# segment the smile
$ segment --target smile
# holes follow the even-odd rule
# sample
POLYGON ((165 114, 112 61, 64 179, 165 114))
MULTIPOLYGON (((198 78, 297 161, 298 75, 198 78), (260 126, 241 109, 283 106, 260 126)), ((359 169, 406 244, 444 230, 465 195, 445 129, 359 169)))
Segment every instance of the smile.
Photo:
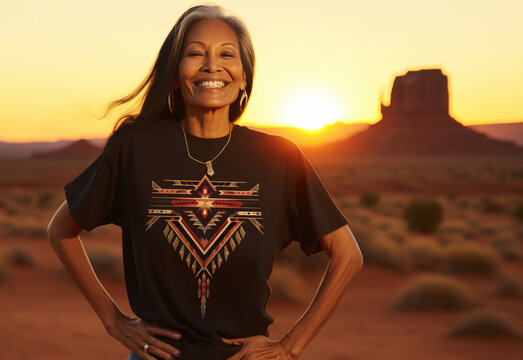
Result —
POLYGON ((202 81, 200 82, 195 83, 197 87, 202 88, 208 88, 213 89, 222 88, 229 84, 222 81, 202 81))

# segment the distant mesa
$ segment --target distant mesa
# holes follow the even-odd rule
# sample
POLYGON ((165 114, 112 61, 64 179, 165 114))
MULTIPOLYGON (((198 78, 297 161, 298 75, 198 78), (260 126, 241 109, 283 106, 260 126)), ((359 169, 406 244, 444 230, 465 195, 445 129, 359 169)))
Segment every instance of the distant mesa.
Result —
POLYGON ((45 159, 61 159, 84 160, 93 160, 102 152, 102 148, 94 145, 89 141, 85 139, 80 139, 69 144, 59 149, 53 150, 51 151, 33 152, 30 158, 45 159))
POLYGON ((475 131, 461 124, 449 115, 449 97, 447 76, 442 73, 441 69, 425 69, 414 71, 409 71, 405 74, 396 77, 392 88, 390 106, 385 106, 382 102, 381 107, 382 117, 380 121, 345 139, 318 147, 308 149, 312 154, 369 155, 447 155, 455 154, 470 155, 523 155, 523 148, 510 141, 497 140, 475 131))
POLYGON ((382 117, 389 119, 414 120, 417 116, 432 115, 440 115, 440 118, 449 117, 449 97, 447 76, 442 73, 441 69, 427 69, 416 71, 408 71, 405 75, 396 77, 393 86, 391 94, 391 102, 390 106, 381 105, 382 117))

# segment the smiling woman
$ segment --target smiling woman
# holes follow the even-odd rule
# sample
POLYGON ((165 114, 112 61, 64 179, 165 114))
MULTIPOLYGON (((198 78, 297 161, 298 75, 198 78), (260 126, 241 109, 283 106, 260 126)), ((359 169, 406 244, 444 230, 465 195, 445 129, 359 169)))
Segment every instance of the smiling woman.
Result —
MULTIPOLYGON (((336 205, 302 150, 291 140, 236 124, 245 110, 252 89, 255 59, 253 47, 246 27, 239 18, 225 14, 221 7, 202 5, 190 8, 179 19, 163 44, 152 71, 135 92, 120 101, 124 103, 146 88, 142 105, 137 114, 129 115, 108 139, 102 153, 90 166, 65 186, 66 199, 49 224, 48 233, 54 249, 99 316, 109 334, 130 350, 129 360, 170 360, 177 356, 182 360, 295 360, 331 314, 349 282, 362 265, 361 253, 347 225, 348 221, 336 205), (315 298, 305 314, 282 339, 270 340, 268 327, 274 320, 265 310, 271 291, 268 283, 276 255, 294 240, 308 256, 324 250, 331 259, 315 298), (128 299, 134 315, 125 315, 112 300, 96 277, 77 237, 81 229, 90 230, 109 223, 122 227, 123 258, 128 299)), ((315 98, 315 104, 330 107, 327 103, 315 98)))
POLYGON ((320 91, 310 91, 299 93, 293 96, 286 105, 283 115, 283 123, 289 124, 295 127, 305 129, 319 129, 325 125, 333 123, 342 117, 342 112, 340 107, 332 97, 320 91))

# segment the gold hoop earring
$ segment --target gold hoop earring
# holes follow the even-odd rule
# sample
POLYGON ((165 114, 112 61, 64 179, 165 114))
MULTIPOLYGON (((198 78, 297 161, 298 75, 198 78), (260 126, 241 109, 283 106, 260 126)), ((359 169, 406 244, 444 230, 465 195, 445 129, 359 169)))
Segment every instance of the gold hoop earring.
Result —
POLYGON ((245 105, 247 102, 248 98, 247 94, 245 89, 244 89, 240 99, 240 103, 239 104, 241 112, 245 111, 244 110, 245 105), (244 100, 245 100, 245 104, 243 104, 242 104, 244 100))

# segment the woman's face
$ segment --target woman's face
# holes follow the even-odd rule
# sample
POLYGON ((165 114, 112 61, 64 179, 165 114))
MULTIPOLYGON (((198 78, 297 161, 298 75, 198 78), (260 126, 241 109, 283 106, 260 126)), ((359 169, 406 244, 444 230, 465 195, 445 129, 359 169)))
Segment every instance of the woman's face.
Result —
POLYGON ((182 49, 177 78, 174 85, 175 89, 179 87, 186 107, 212 108, 214 109, 228 106, 236 100, 240 91, 246 88, 246 78, 242 65, 238 40, 234 30, 224 21, 217 19, 205 19, 193 24, 186 35, 182 49))

